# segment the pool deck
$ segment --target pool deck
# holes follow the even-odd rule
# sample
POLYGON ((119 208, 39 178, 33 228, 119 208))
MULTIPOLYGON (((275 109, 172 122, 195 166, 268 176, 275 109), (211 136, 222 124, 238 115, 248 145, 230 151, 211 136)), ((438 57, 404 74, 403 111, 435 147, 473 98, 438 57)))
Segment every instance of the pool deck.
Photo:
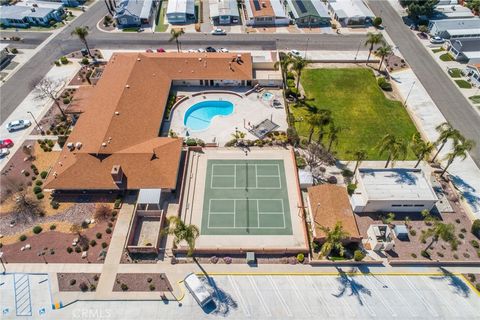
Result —
MULTIPOLYGON (((230 90, 242 96, 242 97, 227 92, 223 93, 210 93, 198 95, 193 97, 192 94, 203 91, 210 91, 205 87, 193 87, 186 90, 177 90, 177 96, 181 95, 190 96, 190 98, 181 103, 172 111, 172 115, 169 128, 182 137, 187 136, 187 130, 190 137, 200 139, 207 143, 217 142, 221 147, 227 142, 231 140, 236 127, 239 131, 246 132, 246 139, 255 140, 258 138, 248 132, 248 124, 255 125, 266 119, 271 119, 280 127, 276 130, 286 131, 287 127, 285 108, 275 108, 271 107, 269 102, 262 100, 262 93, 258 93, 254 92, 247 96, 244 93, 248 91, 247 87, 241 90, 237 88, 219 87, 209 89, 217 92, 221 90, 228 91, 230 90), (188 130, 184 125, 184 117, 185 113, 190 107, 196 103, 207 100, 221 100, 230 100, 234 105, 234 109, 233 113, 227 116, 218 116, 213 118, 211 124, 207 129, 200 131, 196 131, 188 130)), ((281 99, 281 91, 267 89, 263 92, 270 92, 281 99)))
POLYGON ((241 150, 234 148, 226 148, 204 149, 201 153, 191 152, 186 174, 188 178, 185 185, 186 190, 183 201, 181 216, 183 220, 190 224, 194 224, 202 228, 202 218, 204 214, 205 184, 207 177, 208 160, 279 160, 283 161, 285 173, 285 179, 288 186, 288 191, 289 212, 291 219, 292 234, 286 235, 273 234, 269 235, 207 235, 202 232, 196 242, 196 249, 210 252, 228 250, 252 249, 258 252, 266 248, 271 251, 279 252, 287 248, 301 250, 307 247, 305 232, 305 225, 299 214, 299 207, 301 200, 296 185, 298 184, 295 173, 295 166, 291 150, 280 148, 261 148, 253 147, 246 157, 241 150))

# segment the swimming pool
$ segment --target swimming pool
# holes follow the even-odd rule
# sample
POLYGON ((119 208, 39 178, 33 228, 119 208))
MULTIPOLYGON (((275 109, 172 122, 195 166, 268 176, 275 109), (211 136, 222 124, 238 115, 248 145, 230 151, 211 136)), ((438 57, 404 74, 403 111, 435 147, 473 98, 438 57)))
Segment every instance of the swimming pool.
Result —
POLYGON ((197 103, 192 106, 185 112, 184 121, 184 125, 189 129, 193 131, 198 131, 206 129, 210 126, 212 119, 217 116, 225 116, 229 115, 233 112, 234 108, 233 104, 229 101, 219 100, 208 100, 197 103))
POLYGON ((262 99, 265 101, 269 101, 274 98, 274 94, 270 92, 264 92, 262 95, 262 99))

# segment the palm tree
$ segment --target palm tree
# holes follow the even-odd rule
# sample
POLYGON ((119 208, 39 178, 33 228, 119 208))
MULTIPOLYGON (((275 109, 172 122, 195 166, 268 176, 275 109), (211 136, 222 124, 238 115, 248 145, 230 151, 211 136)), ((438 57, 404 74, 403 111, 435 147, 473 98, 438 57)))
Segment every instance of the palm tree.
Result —
POLYGON ((368 32, 367 37, 367 39, 365 43, 365 46, 370 46, 369 50, 369 54, 367 60, 367 64, 370 58, 370 57, 375 45, 382 43, 384 43, 384 41, 383 37, 381 33, 376 33, 368 32))
POLYGON ((440 148, 438 148, 437 152, 433 158, 432 161, 433 163, 447 142, 451 139, 453 140, 454 145, 458 144, 463 138, 459 131, 458 130, 453 128, 448 122, 444 122, 436 127, 437 132, 440 134, 436 142, 437 146, 440 144, 440 148))
POLYGON ((306 122, 310 125, 308 142, 310 145, 314 132, 315 128, 320 125, 321 121, 321 117, 319 114, 317 109, 313 109, 308 115, 306 122))
POLYGON ((330 125, 328 135, 329 142, 328 149, 327 149, 329 153, 331 150, 331 148, 334 142, 336 143, 338 139, 338 135, 341 131, 342 130, 341 127, 337 126, 336 127, 333 121, 330 125))
POLYGON ((361 163, 362 162, 367 159, 367 154, 365 150, 358 150, 354 152, 354 159, 356 160, 356 164, 353 173, 355 174, 358 168, 361 163))
POLYGON ((333 250, 337 251, 342 258, 345 250, 343 244, 343 240, 347 239, 350 236, 349 233, 344 230, 341 222, 339 220, 335 225, 333 229, 326 227, 320 225, 319 227, 321 231, 325 234, 325 241, 321 248, 320 253, 322 256, 326 256, 330 255, 331 251, 333 250))
POLYGON ((90 50, 89 45, 88 47, 87 37, 89 33, 89 31, 88 33, 89 28, 88 26, 85 26, 81 27, 76 27, 71 33, 71 35, 74 35, 78 36, 78 37, 85 46, 90 57, 91 55, 92 57, 90 50))
POLYGON ((177 48, 177 51, 180 52, 180 44, 178 38, 184 34, 185 34, 183 28, 177 29, 173 28, 175 29, 171 29, 171 36, 169 40, 169 42, 175 40, 177 48))
POLYGON ((458 245, 458 241, 455 234, 455 227, 452 223, 446 224, 439 221, 436 221, 433 227, 428 229, 427 231, 422 234, 421 238, 422 242, 431 237, 431 241, 426 248, 425 251, 428 251, 432 245, 440 239, 450 244, 454 251, 458 245))
POLYGON ((244 139, 246 135, 244 132, 236 130, 232 135, 233 139, 235 139, 235 141, 237 141, 241 139, 244 139))
POLYGON ((189 247, 187 254, 188 256, 192 256, 195 248, 195 242, 199 235, 199 231, 198 227, 192 224, 188 225, 183 222, 179 217, 173 216, 168 218, 169 226, 167 233, 175 236, 174 241, 174 245, 176 246, 182 241, 186 241, 189 247))
POLYGON ((284 85, 286 85, 288 72, 290 67, 294 60, 292 55, 290 54, 286 54, 282 56, 279 61, 276 62, 274 66, 276 68, 281 68, 282 76, 284 83, 284 85))
POLYGON ((447 154, 446 159, 448 160, 447 164, 441 174, 441 178, 444 175, 449 167, 457 157, 460 157, 464 161, 467 156, 469 151, 474 147, 475 143, 473 140, 466 140, 454 146, 454 148, 451 152, 447 154))
POLYGON ((378 49, 376 53, 377 56, 381 57, 381 60, 378 69, 379 72, 386 57, 390 55, 392 52, 392 47, 386 43, 379 48, 378 49))
POLYGON ((414 134, 412 138, 412 140, 410 146, 413 152, 417 157, 418 160, 415 166, 415 168, 417 168, 421 161, 428 157, 429 154, 434 150, 435 146, 433 143, 424 141, 420 136, 419 134, 414 134))
POLYGON ((322 109, 318 111, 319 119, 319 124, 318 122, 319 130, 318 142, 319 144, 322 142, 325 132, 324 127, 330 123, 332 122, 331 112, 330 110, 322 109))
POLYGON ((308 62, 304 59, 300 57, 296 57, 293 61, 292 64, 292 68, 295 72, 297 76, 296 87, 298 93, 299 88, 299 84, 301 76, 301 74, 303 70, 308 64, 308 62))
POLYGON ((386 151, 388 154, 388 156, 385 168, 387 168, 390 162, 394 162, 396 160, 400 158, 404 158, 407 153, 407 147, 406 143, 402 140, 397 138, 392 134, 386 134, 381 140, 377 147, 380 155, 383 155, 386 151))

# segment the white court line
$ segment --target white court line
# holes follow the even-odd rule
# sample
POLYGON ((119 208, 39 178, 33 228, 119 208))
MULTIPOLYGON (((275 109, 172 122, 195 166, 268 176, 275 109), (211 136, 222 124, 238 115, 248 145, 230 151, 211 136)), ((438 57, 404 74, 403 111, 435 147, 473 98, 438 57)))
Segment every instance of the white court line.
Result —
POLYGON ((290 287, 294 289, 293 290, 298 300, 299 300, 303 307, 303 311, 304 309, 308 315, 312 315, 312 311, 310 309, 308 305, 301 296, 301 295, 297 286, 293 280, 291 276, 287 276, 287 278, 290 283, 290 287))
POLYGON ((258 178, 257 165, 255 165, 255 189, 259 188, 258 187, 258 178))
POLYGON ((236 227, 236 200, 234 200, 234 219, 233 223, 235 229, 236 227))
POLYGON ((392 308, 386 301, 382 294, 377 288, 375 284, 371 279, 370 276, 366 276, 362 279, 365 279, 368 285, 372 288, 371 290, 376 296, 388 311, 390 316, 394 317, 397 317, 397 314, 392 308))
POLYGON ((410 313, 412 317, 417 317, 418 315, 414 312, 413 308, 410 307, 409 304, 406 299, 393 284, 388 278, 388 276, 380 276, 384 283, 385 282, 389 289, 391 289, 400 301, 403 306, 402 309, 407 309, 409 313, 410 313))
POLYGON ((232 286, 233 289, 237 297, 239 298, 240 302, 240 307, 246 317, 250 317, 251 315, 250 310, 249 312, 248 306, 245 302, 245 301, 236 283, 231 275, 228 275, 227 277, 232 286))
POLYGON ((312 277, 310 276, 304 276, 307 281, 307 283, 310 283, 316 294, 315 297, 318 298, 330 317, 336 316, 335 315, 335 313, 330 308, 329 304, 326 300, 322 295, 322 293, 317 287, 312 277))
POLYGON ((252 276, 248 276, 249 282, 251 283, 253 290, 254 291, 268 318, 272 316, 272 314, 258 288, 252 276))
POLYGON ((260 213, 259 207, 259 203, 257 200, 256 204, 257 208, 257 228, 260 228, 260 216, 259 211, 260 213))
POLYGON ((267 277, 270 282, 271 282, 272 286, 277 297, 280 301, 285 310, 289 317, 292 317, 293 315, 288 305, 281 294, 281 293, 278 287, 274 281, 272 277, 273 276, 268 275, 267 277))
POLYGON ((433 317, 439 317, 439 315, 436 311, 436 310, 431 307, 427 300, 423 297, 418 290, 409 280, 406 276, 402 276, 402 278, 407 284, 423 304, 433 317))

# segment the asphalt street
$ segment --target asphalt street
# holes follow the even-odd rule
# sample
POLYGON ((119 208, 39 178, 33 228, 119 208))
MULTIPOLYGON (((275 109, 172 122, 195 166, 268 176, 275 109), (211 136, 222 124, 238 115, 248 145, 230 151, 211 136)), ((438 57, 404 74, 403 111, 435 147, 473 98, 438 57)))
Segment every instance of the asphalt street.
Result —
POLYGON ((44 32, 33 32, 11 31, 7 32, 3 31, 1 33, 0 42, 10 44, 10 47, 14 47, 20 49, 34 49, 49 37, 52 33, 44 32), (20 41, 6 40, 10 38, 15 36, 23 39, 20 41))
MULTIPOLYGON (((90 32, 88 39, 90 46, 102 49, 136 49, 159 48, 172 49, 176 48, 175 43, 168 41, 171 36, 167 33, 105 33, 96 29, 96 24, 107 11, 104 3, 99 1, 91 7, 83 14, 73 21, 12 76, 0 89, 1 98, 0 121, 4 121, 31 90, 33 85, 41 79, 51 67, 51 63, 63 55, 82 48, 82 44, 76 37, 71 35, 71 31, 78 26, 89 26, 90 32)), ((187 49, 211 46, 225 47, 231 50, 273 50, 277 49, 282 50, 291 49, 306 50, 308 45, 308 50, 346 50, 355 51, 358 47, 358 43, 364 39, 364 35, 342 35, 314 34, 300 37, 296 34, 230 34, 226 36, 213 36, 209 34, 197 33, 188 33, 181 37, 182 49, 187 49)), ((45 38, 44 33, 24 32, 13 32, 17 35, 26 38, 24 42, 33 46, 45 38)), ((8 33, 2 33, 3 38, 8 33)))
POLYGON ((375 14, 382 17, 387 32, 409 64, 422 84, 446 119, 466 137, 475 141, 477 146, 469 153, 479 167, 480 165, 480 117, 461 93, 454 83, 449 79, 447 75, 435 61, 416 37, 404 23, 402 19, 388 1, 369 1, 369 5, 375 14))

